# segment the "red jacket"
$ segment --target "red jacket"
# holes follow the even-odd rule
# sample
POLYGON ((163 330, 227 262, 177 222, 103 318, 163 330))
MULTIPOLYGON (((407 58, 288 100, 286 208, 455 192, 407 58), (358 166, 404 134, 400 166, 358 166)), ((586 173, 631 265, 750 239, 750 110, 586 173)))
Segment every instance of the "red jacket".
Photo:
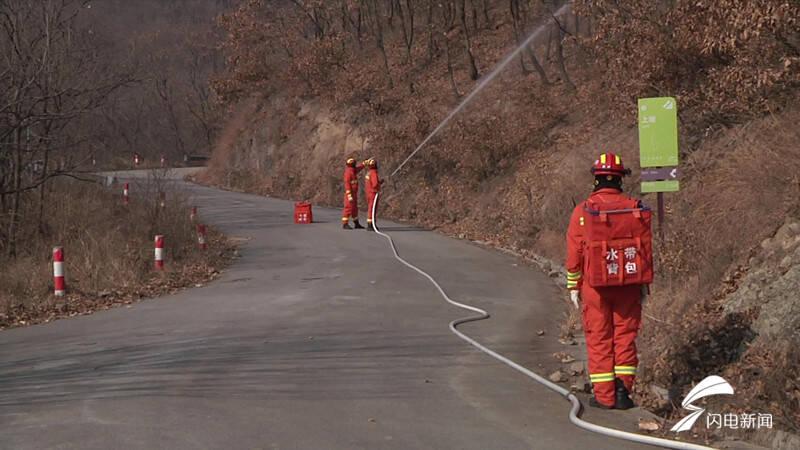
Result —
MULTIPOLYGON (((584 260, 583 256, 584 248, 584 228, 586 219, 583 201, 574 208, 567 232, 567 257, 565 267, 567 271, 567 288, 571 290, 579 289, 582 283, 584 260)), ((615 189, 611 188, 603 188, 592 193, 589 198, 596 203, 615 202, 623 200, 630 200, 630 197, 615 189)))
POLYGON ((365 178, 365 186, 366 192, 368 196, 372 196, 380 191, 381 186, 382 182, 379 177, 377 168, 370 168, 365 178))
POLYGON ((364 164, 359 164, 354 167, 346 166, 344 173, 344 179, 345 195, 351 195, 353 199, 357 199, 358 193, 358 173, 364 168, 364 164))

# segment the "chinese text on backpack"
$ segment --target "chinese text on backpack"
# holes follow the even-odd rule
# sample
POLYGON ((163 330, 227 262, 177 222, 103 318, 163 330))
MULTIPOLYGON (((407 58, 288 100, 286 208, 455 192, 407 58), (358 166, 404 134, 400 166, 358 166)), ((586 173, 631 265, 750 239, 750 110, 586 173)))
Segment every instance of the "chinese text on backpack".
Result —
POLYGON ((585 272, 590 287, 604 287, 651 283, 653 278, 651 210, 642 206, 636 199, 616 202, 602 203, 585 202, 584 207, 586 214, 585 255, 585 272))

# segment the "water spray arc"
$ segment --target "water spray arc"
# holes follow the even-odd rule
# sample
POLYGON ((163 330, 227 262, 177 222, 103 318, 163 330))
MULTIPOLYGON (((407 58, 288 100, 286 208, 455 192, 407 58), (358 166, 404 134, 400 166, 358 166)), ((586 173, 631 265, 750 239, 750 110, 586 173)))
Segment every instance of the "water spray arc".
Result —
MULTIPOLYGON (((427 143, 449 124, 450 121, 460 112, 488 85, 502 72, 504 68, 542 33, 546 29, 544 24, 535 30, 518 46, 513 50, 499 63, 495 67, 491 72, 480 80, 472 90, 443 120, 390 175, 391 178, 402 169, 408 161, 414 157, 427 143)), ((560 16, 569 9, 571 3, 567 2, 554 13, 554 16, 560 16)))
MULTIPOLYGON (((680 450, 713 450, 711 447, 632 433, 601 426, 584 421, 579 417, 582 407, 579 399, 568 390, 554 383, 478 342, 458 329, 461 324, 488 319, 490 315, 486 310, 452 300, 434 277, 401 257, 391 236, 379 230, 375 215, 376 208, 380 193, 373 200, 371 220, 376 233, 388 240, 395 259, 407 267, 430 281, 445 301, 455 306, 472 312, 474 315, 454 320, 449 324, 450 330, 460 338, 476 348, 562 396, 571 403, 569 418, 570 422, 582 429, 606 436, 658 447, 680 450)), ((544 30, 546 26, 541 26, 533 32, 516 48, 505 57, 488 75, 481 79, 473 89, 389 176, 393 177, 434 137, 490 83, 495 79, 500 72, 544 30)), ((555 12, 553 16, 559 16, 569 9, 571 2, 567 2, 555 12)))

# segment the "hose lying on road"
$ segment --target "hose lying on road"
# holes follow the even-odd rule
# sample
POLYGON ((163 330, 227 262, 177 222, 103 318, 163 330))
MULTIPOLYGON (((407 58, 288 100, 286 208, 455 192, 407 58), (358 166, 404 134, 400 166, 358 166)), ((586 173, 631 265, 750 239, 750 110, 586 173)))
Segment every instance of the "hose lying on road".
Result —
POLYGON ((535 373, 510 359, 490 349, 458 330, 458 326, 462 324, 486 319, 490 317, 489 313, 482 309, 452 300, 437 281, 429 274, 401 257, 393 240, 389 235, 380 231, 375 220, 375 214, 379 193, 373 200, 371 221, 376 233, 384 237, 388 240, 395 258, 401 263, 430 281, 446 301, 453 305, 476 313, 476 315, 454 320, 449 325, 450 330, 459 337, 485 353, 518 371, 564 397, 570 401, 572 405, 569 415, 570 422, 583 429, 603 435, 634 442, 666 448, 682 450, 713 450, 712 448, 696 444, 681 442, 623 431, 598 425, 584 421, 579 416, 582 406, 578 398, 568 390, 535 373))

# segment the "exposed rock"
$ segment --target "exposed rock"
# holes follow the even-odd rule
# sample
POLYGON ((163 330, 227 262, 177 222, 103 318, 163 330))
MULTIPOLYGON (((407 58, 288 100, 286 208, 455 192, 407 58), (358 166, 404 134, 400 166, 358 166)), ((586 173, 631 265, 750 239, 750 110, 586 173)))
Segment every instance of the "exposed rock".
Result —
POLYGON ((779 239, 794 239, 792 234, 796 228, 785 225, 772 241, 780 243, 777 247, 768 245, 773 251, 763 258, 764 262, 761 266, 752 268, 750 272, 740 280, 738 289, 725 300, 725 309, 727 313, 743 312, 755 308, 759 314, 751 327, 757 333, 769 337, 790 336, 800 325, 800 296, 796 295, 800 290, 800 247, 793 247, 790 253, 785 253, 779 239))
POLYGON ((800 448, 800 435, 798 435, 776 429, 771 429, 766 432, 761 432, 755 434, 753 441, 768 448, 778 450, 795 450, 800 448))
POLYGON ((564 364, 572 363, 575 359, 573 356, 567 353, 563 352, 558 352, 553 355, 555 359, 564 364))
POLYGON ((584 366, 583 362, 578 361, 574 361, 576 362, 572 362, 568 367, 567 370, 570 375, 575 376, 583 374, 584 370, 584 366))
POLYGON ((638 429, 645 431, 655 431, 660 430, 661 426, 656 420, 652 419, 644 419, 640 418, 638 421, 638 429))
POLYGON ((559 370, 554 372, 548 377, 552 382, 557 383, 563 382, 567 380, 566 376, 559 370))

